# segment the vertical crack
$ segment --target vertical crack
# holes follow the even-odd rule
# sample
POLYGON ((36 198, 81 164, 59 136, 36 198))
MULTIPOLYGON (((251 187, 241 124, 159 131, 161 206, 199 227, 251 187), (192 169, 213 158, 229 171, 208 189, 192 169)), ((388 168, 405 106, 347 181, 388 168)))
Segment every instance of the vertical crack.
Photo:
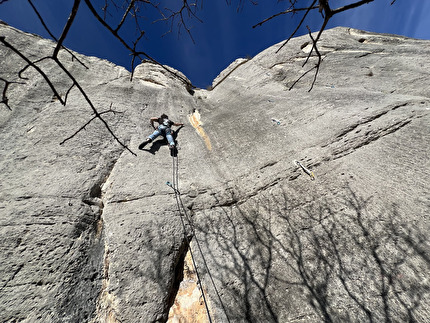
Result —
POLYGON ((97 176, 94 182, 82 198, 82 203, 87 206, 75 216, 78 218, 70 234, 70 244, 67 253, 70 260, 67 266, 67 271, 68 275, 64 278, 61 294, 66 295, 56 307, 55 311, 59 313, 66 320, 72 322, 117 322, 113 320, 99 320, 100 298, 108 285, 107 273, 109 260, 105 239, 103 220, 103 213, 104 205, 102 193, 102 186, 108 179, 117 161, 112 158, 103 162, 99 162, 98 166, 97 176))
POLYGON ((168 313, 175 302, 181 283, 184 277, 184 271, 185 257, 188 250, 188 244, 186 239, 184 238, 181 245, 175 262, 174 263, 173 277, 172 277, 165 308, 165 313, 167 318, 168 313))
POLYGON ((103 270, 102 289, 97 300, 96 315, 94 319, 89 322, 92 323, 96 323, 100 322, 107 323, 121 323, 116 317, 118 303, 114 295, 109 292, 109 283, 110 285, 109 270, 110 263, 109 250, 107 245, 105 242, 105 250, 103 264, 103 270))
POLYGON ((202 295, 202 292, 199 287, 199 283, 196 271, 193 264, 191 252, 186 240, 186 247, 180 256, 180 260, 176 266, 174 288, 172 291, 172 298, 169 305, 169 314, 167 322, 169 323, 178 322, 197 322, 204 323, 209 322, 208 316, 202 295))
POLYGON ((103 241, 104 248, 103 248, 101 287, 98 297, 96 301, 95 316, 89 323, 121 323, 117 318, 117 308, 118 302, 114 295, 109 291, 110 283, 109 271, 110 263, 110 252, 108 243, 106 240, 106 234, 103 216, 103 211, 106 201, 104 197, 102 188, 109 178, 119 158, 115 160, 111 160, 106 169, 99 177, 98 181, 90 188, 89 196, 85 202, 85 203, 98 207, 99 215, 94 227, 96 236, 103 241))

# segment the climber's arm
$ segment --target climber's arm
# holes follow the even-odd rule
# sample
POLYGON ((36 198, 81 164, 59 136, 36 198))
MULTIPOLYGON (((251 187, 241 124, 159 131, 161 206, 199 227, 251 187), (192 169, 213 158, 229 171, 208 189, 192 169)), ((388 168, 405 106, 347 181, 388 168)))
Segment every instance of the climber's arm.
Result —
POLYGON ((154 122, 158 122, 158 118, 154 117, 150 119, 151 126, 155 129, 156 129, 155 124, 154 126, 154 122))

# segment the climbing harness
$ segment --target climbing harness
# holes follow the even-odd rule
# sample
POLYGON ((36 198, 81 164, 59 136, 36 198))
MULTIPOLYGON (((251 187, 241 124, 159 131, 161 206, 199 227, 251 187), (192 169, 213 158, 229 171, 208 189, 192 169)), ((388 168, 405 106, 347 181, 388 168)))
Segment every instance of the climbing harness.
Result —
POLYGON ((312 171, 307 168, 301 163, 299 161, 295 160, 294 163, 298 166, 308 175, 309 175, 311 180, 315 180, 315 176, 313 172, 314 171, 312 171))
POLYGON ((191 248, 190 239, 187 234, 186 225, 184 219, 185 218, 191 230, 205 267, 215 291, 218 297, 225 314, 228 322, 230 322, 227 313, 209 269, 201 247, 196 235, 192 221, 182 201, 181 194, 178 188, 179 186, 179 176, 178 172, 179 166, 179 160, 177 152, 176 154, 172 154, 172 162, 173 160, 172 169, 172 182, 168 181, 167 180, 166 185, 173 189, 177 205, 178 211, 181 221, 183 228, 184 234, 188 247, 194 268, 196 273, 198 286, 201 291, 201 296, 203 299, 207 313, 209 322, 212 323, 212 319, 211 317, 207 300, 197 266, 194 255, 191 248))

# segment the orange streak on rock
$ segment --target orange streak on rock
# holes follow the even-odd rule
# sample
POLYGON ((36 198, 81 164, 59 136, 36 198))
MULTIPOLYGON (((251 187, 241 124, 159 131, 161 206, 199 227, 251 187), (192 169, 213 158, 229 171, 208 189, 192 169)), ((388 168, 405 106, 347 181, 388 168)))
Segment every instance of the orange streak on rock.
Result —
POLYGON ((196 130, 203 139, 208 150, 211 150, 212 148, 211 143, 209 138, 202 127, 202 124, 200 120, 200 115, 198 111, 199 110, 195 110, 192 115, 189 116, 189 120, 191 124, 196 130))
POLYGON ((170 310, 167 323, 204 323, 209 322, 205 306, 201 292, 197 284, 197 277, 192 262, 190 252, 188 252, 185 258, 184 273, 184 278, 181 283, 173 305, 170 310))

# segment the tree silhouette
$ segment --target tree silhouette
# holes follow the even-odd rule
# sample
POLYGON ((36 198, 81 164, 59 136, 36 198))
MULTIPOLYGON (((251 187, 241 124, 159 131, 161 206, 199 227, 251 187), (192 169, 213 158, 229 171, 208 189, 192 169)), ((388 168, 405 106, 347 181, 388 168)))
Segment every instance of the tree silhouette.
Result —
MULTIPOLYGON (((193 86, 186 78, 159 62, 145 51, 141 41, 144 37, 148 20, 144 14, 150 12, 159 14, 154 22, 166 22, 168 27, 165 33, 173 33, 176 29, 179 34, 183 31, 192 39, 191 26, 192 21, 202 22, 198 16, 199 10, 203 10, 203 0, 180 0, 172 1, 169 7, 163 7, 157 0, 105 0, 102 7, 97 7, 95 0, 74 0, 70 13, 60 36, 56 37, 51 31, 45 20, 32 0, 27 0, 42 25, 56 45, 50 56, 31 58, 23 52, 22 48, 15 47, 11 41, 4 36, 0 35, 0 43, 22 59, 25 64, 18 74, 19 81, 0 77, 2 86, 0 103, 12 110, 8 97, 8 91, 11 84, 22 84, 27 80, 22 74, 25 70, 32 68, 40 74, 53 92, 53 96, 63 105, 67 104, 68 95, 73 88, 77 88, 92 111, 92 115, 87 122, 72 135, 63 140, 62 145, 81 131, 90 123, 97 120, 103 124, 113 138, 122 146, 130 152, 134 154, 128 147, 112 130, 103 116, 107 113, 117 113, 111 107, 104 110, 93 103, 80 83, 71 73, 59 58, 59 52, 64 50, 68 52, 74 60, 86 67, 73 53, 63 46, 65 40, 68 36, 82 5, 86 5, 94 18, 105 29, 116 38, 121 45, 126 48, 131 57, 130 68, 132 78, 135 66, 142 61, 147 60, 158 65, 185 83, 191 93, 193 86), (40 63, 46 61, 50 61, 60 68, 71 82, 70 87, 62 97, 52 81, 53 76, 46 73, 40 63), (123 37, 120 33, 124 28, 125 24, 131 22, 135 26, 136 36, 130 40, 123 37)), ((271 16, 253 26, 260 26, 271 20, 287 14, 294 15, 301 14, 302 18, 294 30, 278 50, 285 46, 288 42, 306 22, 308 15, 311 11, 318 10, 321 14, 322 24, 315 37, 308 26, 309 36, 312 41, 312 48, 303 66, 309 63, 310 57, 314 55, 318 58, 316 64, 298 78, 293 84, 290 89, 308 73, 315 70, 314 76, 310 91, 315 83, 323 59, 318 49, 318 42, 330 19, 336 14, 350 10, 374 1, 370 0, 353 1, 338 8, 331 8, 331 0, 313 0, 310 5, 308 1, 300 0, 289 0, 290 7, 286 10, 271 16)), ((259 5, 255 0, 236 0, 237 10, 248 4, 253 5, 259 5)), ((232 5, 232 0, 226 0, 226 5, 232 5)), ((0 5, 8 1, 9 0, 1 0, 0 5)))
MULTIPOLYGON (((290 91, 299 80, 304 76, 313 70, 315 70, 314 78, 309 91, 311 91, 314 85, 323 59, 318 49, 318 42, 332 17, 340 13, 356 8, 374 1, 375 0, 368 0, 352 1, 348 4, 336 8, 332 8, 330 5, 334 1, 326 0, 313 0, 311 4, 306 4, 306 1, 294 0, 289 0, 290 6, 287 10, 277 13, 254 25, 253 28, 260 26, 267 22, 280 16, 288 14, 290 15, 294 15, 303 13, 300 21, 294 30, 289 36, 287 40, 278 48, 277 53, 283 47, 295 36, 298 31, 305 23, 309 13, 317 9, 321 15, 322 20, 322 24, 315 37, 312 36, 312 32, 308 25, 307 27, 309 36, 312 41, 312 47, 305 62, 303 63, 303 67, 308 63, 310 58, 313 54, 317 55, 318 59, 317 63, 296 80, 290 88, 290 91)), ((390 5, 393 5, 396 0, 392 0, 390 5)))

